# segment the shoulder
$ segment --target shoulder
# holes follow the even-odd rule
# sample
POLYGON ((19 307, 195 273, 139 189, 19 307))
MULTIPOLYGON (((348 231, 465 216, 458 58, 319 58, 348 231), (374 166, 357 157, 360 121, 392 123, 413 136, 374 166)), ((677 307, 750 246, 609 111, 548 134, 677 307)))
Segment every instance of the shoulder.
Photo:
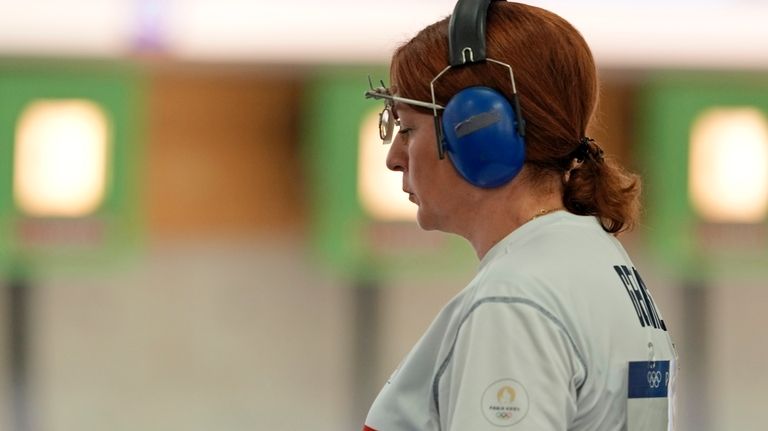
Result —
POLYGON ((526 257, 520 258, 510 254, 506 254, 487 264, 472 283, 472 294, 465 300, 472 301, 472 308, 491 303, 517 305, 533 308, 545 315, 551 316, 564 309, 563 304, 572 302, 569 286, 558 281, 563 277, 548 262, 526 257))
POLYGON ((473 295, 467 297, 462 318, 455 331, 451 346, 445 359, 441 362, 433 382, 433 389, 435 404, 442 420, 456 429, 486 429, 489 416, 484 417, 478 413, 496 413, 498 408, 515 407, 515 413, 500 422, 491 418, 492 425, 507 425, 524 420, 536 429, 565 429, 565 417, 575 414, 576 390, 581 387, 586 376, 586 360, 571 334, 572 329, 550 300, 528 288, 529 283, 523 278, 499 278, 492 274, 487 274, 482 280, 478 280, 473 295), (496 400, 506 388, 519 395, 519 404, 508 405, 496 400), (479 401, 483 404, 483 410, 468 409, 461 406, 476 406, 479 401), (538 393, 535 401, 529 402, 526 393, 538 393), (569 413, 560 417, 565 409, 569 413))
POLYGON ((598 280, 605 281, 605 277, 615 277, 613 266, 628 263, 629 259, 620 243, 611 235, 605 232, 594 217, 578 216, 565 212, 558 212, 538 219, 523 226, 500 242, 492 257, 484 262, 476 278, 477 294, 481 296, 522 296, 546 301, 557 298, 572 300, 573 289, 582 290, 585 284, 595 284, 598 280))
POLYGON ((595 217, 577 216, 563 212, 536 219, 503 240, 490 259, 485 261, 472 284, 471 307, 476 308, 489 303, 516 305, 509 312, 518 312, 522 309, 531 309, 571 335, 584 331, 583 325, 591 326, 600 304, 613 304, 624 299, 617 287, 623 286, 616 273, 616 265, 631 265, 623 249, 613 236, 603 231, 595 217))

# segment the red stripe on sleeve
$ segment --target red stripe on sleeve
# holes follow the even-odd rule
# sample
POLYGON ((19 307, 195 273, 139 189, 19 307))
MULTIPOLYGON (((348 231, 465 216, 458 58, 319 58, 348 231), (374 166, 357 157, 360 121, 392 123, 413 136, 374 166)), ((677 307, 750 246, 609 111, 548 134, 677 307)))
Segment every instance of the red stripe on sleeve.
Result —
POLYGON ((369 427, 366 425, 364 425, 363 430, 364 431, 378 431, 374 429, 369 427))

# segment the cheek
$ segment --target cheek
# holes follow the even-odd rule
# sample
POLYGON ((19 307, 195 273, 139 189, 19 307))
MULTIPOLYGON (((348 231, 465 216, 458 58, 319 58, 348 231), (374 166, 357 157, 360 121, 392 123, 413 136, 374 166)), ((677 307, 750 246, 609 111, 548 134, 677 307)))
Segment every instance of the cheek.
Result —
POLYGON ((412 147, 413 157, 420 161, 422 165, 427 165, 432 166, 443 161, 439 159, 435 137, 431 127, 419 134, 418 138, 413 140, 412 147))
POLYGON ((420 125, 418 133, 412 136, 408 144, 408 155, 409 179, 420 194, 427 196, 438 196, 442 194, 453 185, 458 177, 449 159, 439 159, 433 125, 430 124, 420 125))
POLYGON ((411 179, 419 194, 423 201, 432 206, 436 205, 440 206, 449 205, 454 196, 463 190, 462 184, 463 180, 458 175, 448 159, 440 160, 436 154, 428 154, 411 163, 411 179))
POLYGON ((423 186, 429 185, 431 179, 438 175, 437 157, 435 157, 423 148, 424 145, 419 144, 411 147, 411 152, 409 162, 410 173, 412 180, 423 186))

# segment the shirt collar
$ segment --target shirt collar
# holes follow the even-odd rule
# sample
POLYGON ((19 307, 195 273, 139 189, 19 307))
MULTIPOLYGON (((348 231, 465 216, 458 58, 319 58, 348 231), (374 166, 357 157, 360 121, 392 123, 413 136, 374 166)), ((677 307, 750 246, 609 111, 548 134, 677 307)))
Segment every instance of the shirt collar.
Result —
POLYGON ((505 253, 509 245, 533 231, 556 220, 569 213, 564 210, 558 210, 535 218, 530 221, 525 223, 508 234, 493 246, 489 250, 481 260, 479 265, 480 270, 497 257, 505 253))

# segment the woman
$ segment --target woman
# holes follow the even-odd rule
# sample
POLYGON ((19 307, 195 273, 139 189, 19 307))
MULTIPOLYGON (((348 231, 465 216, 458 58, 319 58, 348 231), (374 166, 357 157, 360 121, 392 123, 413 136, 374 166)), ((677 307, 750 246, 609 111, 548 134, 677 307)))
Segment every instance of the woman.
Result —
POLYGON ((403 174, 403 189, 418 207, 418 224, 424 229, 451 232, 468 239, 480 259, 478 275, 440 313, 379 394, 368 415, 364 430, 389 431, 444 430, 671 430, 676 355, 665 324, 646 287, 615 235, 632 227, 638 216, 640 180, 617 165, 586 134, 599 94, 592 53, 579 33, 567 21, 543 9, 516 3, 460 0, 452 16, 428 26, 394 53, 391 64, 392 88, 370 90, 366 96, 385 100, 381 131, 385 140, 392 139, 386 166, 403 174), (399 122, 399 131, 392 137, 393 122, 399 122))

